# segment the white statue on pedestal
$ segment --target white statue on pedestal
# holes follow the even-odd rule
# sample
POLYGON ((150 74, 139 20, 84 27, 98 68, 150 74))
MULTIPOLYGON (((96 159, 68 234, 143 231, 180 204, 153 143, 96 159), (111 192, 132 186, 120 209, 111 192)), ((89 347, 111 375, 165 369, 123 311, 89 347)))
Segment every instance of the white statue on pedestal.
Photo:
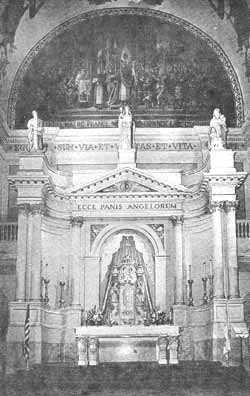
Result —
POLYGON ((29 131, 28 134, 29 147, 29 151, 38 151, 43 149, 43 145, 42 138, 43 131, 42 120, 38 118, 38 114, 34 109, 32 112, 33 119, 32 117, 28 122, 27 126, 29 131))
POLYGON ((210 126, 209 135, 210 145, 211 149, 225 149, 226 147, 226 135, 228 130, 226 124, 226 120, 225 116, 221 113, 219 108, 215 108, 213 112, 213 117, 210 122, 210 126))
POLYGON ((133 146, 133 126, 134 126, 130 109, 128 105, 125 105, 120 108, 120 112, 118 124, 120 134, 119 149, 126 149, 124 150, 131 149, 133 146))

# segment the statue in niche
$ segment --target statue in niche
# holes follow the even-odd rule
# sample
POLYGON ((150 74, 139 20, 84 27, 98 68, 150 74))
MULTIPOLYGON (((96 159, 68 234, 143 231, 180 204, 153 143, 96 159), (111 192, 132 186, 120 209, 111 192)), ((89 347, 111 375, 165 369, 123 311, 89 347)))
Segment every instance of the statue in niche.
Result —
POLYGON ((215 108, 213 112, 213 117, 210 122, 209 138, 210 144, 211 149, 222 149, 226 148, 226 139, 228 130, 226 124, 226 120, 225 116, 221 113, 219 108, 215 108))
POLYGON ((38 118, 38 113, 34 110, 33 109, 32 114, 33 117, 29 120, 27 125, 28 129, 28 133, 29 151, 33 151, 35 152, 43 149, 43 124, 42 120, 38 118))
POLYGON ((121 325, 144 324, 145 312, 151 312, 153 309, 148 285, 147 276, 142 254, 137 251, 133 236, 123 236, 118 250, 113 256, 108 275, 108 279, 102 309, 105 319, 111 325, 121 325))
POLYGON ((132 114, 128 105, 125 105, 120 108, 120 113, 118 122, 118 126, 120 134, 119 150, 120 149, 131 149, 133 146, 133 141, 134 125, 132 117, 132 114))

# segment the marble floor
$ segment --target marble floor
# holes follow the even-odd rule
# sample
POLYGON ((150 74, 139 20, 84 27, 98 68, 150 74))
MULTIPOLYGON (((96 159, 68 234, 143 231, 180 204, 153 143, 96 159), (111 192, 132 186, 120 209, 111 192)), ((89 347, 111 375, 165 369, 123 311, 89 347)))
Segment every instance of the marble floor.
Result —
POLYGON ((14 375, 6 376, 0 380, 0 396, 156 396, 160 395, 165 396, 250 396, 250 375, 242 368, 225 368, 215 363, 184 362, 174 367, 164 367, 153 364, 141 364, 137 363, 109 365, 101 365, 97 367, 79 368, 74 366, 56 365, 37 367, 27 372, 20 372, 14 375))

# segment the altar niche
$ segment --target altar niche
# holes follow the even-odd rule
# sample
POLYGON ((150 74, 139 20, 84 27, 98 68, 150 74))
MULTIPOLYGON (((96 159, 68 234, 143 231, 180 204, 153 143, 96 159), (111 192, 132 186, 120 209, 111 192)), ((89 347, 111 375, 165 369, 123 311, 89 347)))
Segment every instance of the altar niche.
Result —
POLYGON ((103 303, 102 310, 105 318, 105 322, 111 325, 140 325, 144 324, 148 316, 153 310, 153 306, 149 288, 147 271, 144 263, 143 254, 136 249, 135 242, 133 236, 123 236, 118 251, 113 254, 112 261, 108 271, 108 279, 103 303))

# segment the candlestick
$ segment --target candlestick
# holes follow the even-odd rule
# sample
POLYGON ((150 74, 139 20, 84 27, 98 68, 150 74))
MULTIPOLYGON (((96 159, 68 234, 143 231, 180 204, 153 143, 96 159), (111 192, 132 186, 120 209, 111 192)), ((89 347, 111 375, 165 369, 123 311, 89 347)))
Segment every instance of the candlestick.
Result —
POLYGON ((60 292, 59 307, 62 308, 65 306, 64 293, 64 289, 65 283, 64 281, 60 281, 59 283, 60 287, 60 292))
POLYGON ((61 277, 60 281, 63 282, 65 282, 65 277, 64 266, 62 266, 61 269, 61 277))
POLYGON ((209 275, 208 277, 209 281, 209 300, 211 301, 213 298, 213 280, 214 276, 213 275, 209 275))
POLYGON ((169 315, 170 320, 170 324, 173 324, 173 307, 171 307, 170 310, 170 317, 169 315))
POLYGON ((49 301, 48 291, 48 287, 50 280, 48 279, 44 279, 45 291, 44 301, 43 299, 44 303, 44 305, 48 305, 49 301))
POLYGON ((192 285, 194 281, 191 279, 188 280, 189 290, 188 305, 188 306, 192 306, 194 305, 193 302, 192 289, 192 285))
POLYGON ((203 291, 204 289, 203 296, 203 303, 205 306, 208 302, 207 287, 207 283, 208 279, 207 277, 203 277, 202 279, 203 285, 203 291))
POLYGON ((204 260, 203 265, 203 276, 205 279, 207 275, 206 270, 206 263, 204 260))
POLYGON ((48 286, 50 281, 48 277, 48 265, 47 262, 45 266, 44 277, 42 277, 42 281, 44 285, 45 290, 44 299, 42 295, 41 296, 42 303, 45 305, 48 305, 49 301, 48 286))

